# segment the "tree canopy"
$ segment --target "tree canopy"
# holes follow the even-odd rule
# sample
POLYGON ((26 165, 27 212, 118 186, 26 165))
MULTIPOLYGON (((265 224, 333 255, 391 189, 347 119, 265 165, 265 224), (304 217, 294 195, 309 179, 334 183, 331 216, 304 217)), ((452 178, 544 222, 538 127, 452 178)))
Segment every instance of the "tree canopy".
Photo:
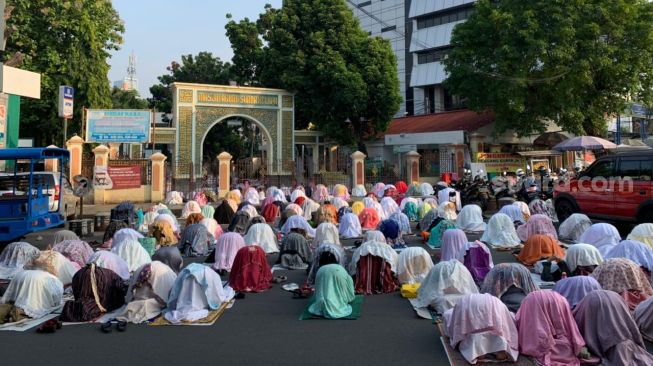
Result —
POLYGON ((364 139, 385 131, 401 102, 396 60, 389 42, 379 37, 372 38, 363 30, 344 0, 285 0, 281 10, 266 6, 265 11, 255 23, 245 19, 238 22, 231 20, 226 27, 234 52, 234 71, 238 80, 249 80, 252 84, 286 89, 296 92, 296 128, 304 128, 311 122, 328 136, 343 144, 355 146, 364 151, 364 139))
POLYGON ((495 112, 497 133, 512 129, 522 135, 544 131, 546 120, 552 120, 567 131, 577 134, 602 135, 606 129, 606 115, 622 112, 629 98, 643 95, 652 70, 653 38, 652 5, 645 0, 560 0, 538 1, 506 0, 478 0, 472 17, 454 29, 451 43, 453 47, 445 61, 446 70, 449 74, 446 85, 452 92, 466 98, 470 108, 479 111, 490 109, 495 112))
POLYGON ((75 87, 75 106, 74 117, 69 127, 69 136, 76 132, 81 133, 82 108, 102 108, 111 107, 111 93, 108 77, 109 66, 107 62, 111 50, 117 50, 122 41, 121 35, 124 31, 124 25, 109 0, 8 0, 7 6, 14 9, 6 23, 10 33, 7 40, 5 60, 19 53, 23 55, 22 69, 41 73, 41 100, 22 98, 20 133, 22 137, 34 137, 36 146, 45 146, 53 143, 60 144, 62 135, 62 122, 58 116, 58 87, 63 84, 75 87))
POLYGON ((140 98, 138 92, 135 90, 124 90, 114 87, 111 92, 111 107, 115 109, 148 109, 148 104, 147 100, 140 98))
POLYGON ((148 99, 150 107, 162 113, 172 113, 172 84, 176 82, 201 83, 210 84, 227 84, 230 80, 230 71, 231 65, 222 61, 209 52, 200 52, 196 55, 185 55, 181 56, 181 63, 174 61, 166 68, 168 73, 158 77, 159 83, 150 87, 150 92, 153 97, 148 99))

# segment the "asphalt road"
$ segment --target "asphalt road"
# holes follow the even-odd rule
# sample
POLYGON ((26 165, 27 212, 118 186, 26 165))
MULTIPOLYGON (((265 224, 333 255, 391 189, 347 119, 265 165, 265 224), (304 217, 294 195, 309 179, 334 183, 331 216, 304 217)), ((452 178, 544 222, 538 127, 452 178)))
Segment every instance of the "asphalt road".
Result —
MULTIPOLYGON (((207 365, 211 364, 274 365, 449 365, 436 325, 429 320, 418 318, 407 300, 395 293, 365 297, 360 318, 356 320, 297 320, 307 301, 303 299, 294 299, 276 283, 270 290, 259 294, 247 294, 245 299, 239 300, 212 326, 179 326, 153 327, 145 325, 129 325, 126 332, 105 334, 99 330, 99 324, 69 325, 53 334, 37 334, 34 329, 23 332, 0 332, 0 365, 14 365, 132 365, 142 363, 150 365, 207 365)), ((53 231, 27 237, 28 241, 44 249, 52 240, 53 231)), ((305 279, 305 271, 282 271, 274 273, 286 275, 290 281, 301 284, 305 279)), ((495 263, 515 260, 512 254, 493 252, 495 263)), ((423 245, 416 237, 411 237, 408 245, 423 245)), ((274 262, 277 257, 270 257, 270 263, 274 262)), ((437 256, 437 251, 429 251, 437 256)))

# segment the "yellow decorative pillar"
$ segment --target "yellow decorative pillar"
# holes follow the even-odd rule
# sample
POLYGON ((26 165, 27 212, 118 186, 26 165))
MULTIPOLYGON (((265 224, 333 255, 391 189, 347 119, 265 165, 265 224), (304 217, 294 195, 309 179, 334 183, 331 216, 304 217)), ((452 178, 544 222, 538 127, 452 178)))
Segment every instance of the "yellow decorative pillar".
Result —
POLYGON ((218 165, 219 183, 219 189, 218 196, 223 198, 230 189, 230 183, 231 163, 232 155, 226 152, 223 152, 217 156, 219 167, 218 165))
MULTIPOLYGON (((44 170, 50 172, 57 172, 58 170, 58 162, 60 162, 56 159, 48 159, 44 161, 44 170)), ((54 145, 50 145, 46 147, 49 148, 58 148, 58 147, 54 145)))
POLYGON ((152 170, 151 185, 151 202, 154 203, 159 202, 164 200, 166 191, 165 182, 166 175, 165 172, 165 161, 167 158, 164 154, 158 153, 154 153, 150 158, 152 170))
MULTIPOLYGON (((85 142, 80 136, 74 136, 67 141, 66 146, 70 153, 69 174, 68 178, 72 181, 74 177, 81 174, 82 170, 82 166, 83 146, 85 142)), ((85 177, 91 179, 93 177, 85 177)))
POLYGON ((406 175, 407 179, 406 183, 409 185, 415 182, 420 182, 420 171, 419 167, 420 159, 421 155, 415 151, 411 151, 405 154, 406 166, 406 170, 407 174, 406 175))
POLYGON ((98 172, 102 172, 105 177, 108 177, 108 173, 109 153, 110 151, 108 147, 104 145, 98 145, 93 151, 95 157, 94 162, 94 175, 93 180, 94 202, 97 204, 105 204, 105 188, 97 183, 101 183, 96 177, 98 172))
POLYGON ((352 160, 352 188, 358 185, 365 185, 365 171, 364 162, 366 155, 360 151, 356 151, 349 156, 352 160))

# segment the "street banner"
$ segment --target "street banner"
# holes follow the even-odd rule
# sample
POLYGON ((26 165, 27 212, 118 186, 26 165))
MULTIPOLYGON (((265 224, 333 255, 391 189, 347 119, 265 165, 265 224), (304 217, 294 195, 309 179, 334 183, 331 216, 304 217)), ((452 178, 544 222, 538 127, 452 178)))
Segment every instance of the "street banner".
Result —
POLYGON ((141 166, 129 166, 127 167, 108 167, 108 174, 113 184, 112 190, 122 189, 141 188, 141 166))
POLYGON ((86 142, 105 143, 115 142, 116 143, 145 143, 149 142, 151 121, 151 110, 88 110, 86 117, 86 142))
POLYGON ((502 173, 503 171, 510 172, 514 172, 518 169, 522 169, 525 167, 523 158, 518 155, 509 153, 477 153, 477 162, 485 164, 486 170, 489 173, 502 173))

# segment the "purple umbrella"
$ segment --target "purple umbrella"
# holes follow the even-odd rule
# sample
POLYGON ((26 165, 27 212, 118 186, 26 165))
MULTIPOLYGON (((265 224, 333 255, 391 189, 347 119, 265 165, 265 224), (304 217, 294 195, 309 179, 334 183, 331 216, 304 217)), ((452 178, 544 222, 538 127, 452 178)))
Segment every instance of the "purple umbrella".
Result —
POLYGON ((590 136, 579 136, 561 142, 554 146, 552 150, 563 151, 573 151, 592 150, 609 149, 613 149, 617 147, 614 143, 598 137, 590 136))

